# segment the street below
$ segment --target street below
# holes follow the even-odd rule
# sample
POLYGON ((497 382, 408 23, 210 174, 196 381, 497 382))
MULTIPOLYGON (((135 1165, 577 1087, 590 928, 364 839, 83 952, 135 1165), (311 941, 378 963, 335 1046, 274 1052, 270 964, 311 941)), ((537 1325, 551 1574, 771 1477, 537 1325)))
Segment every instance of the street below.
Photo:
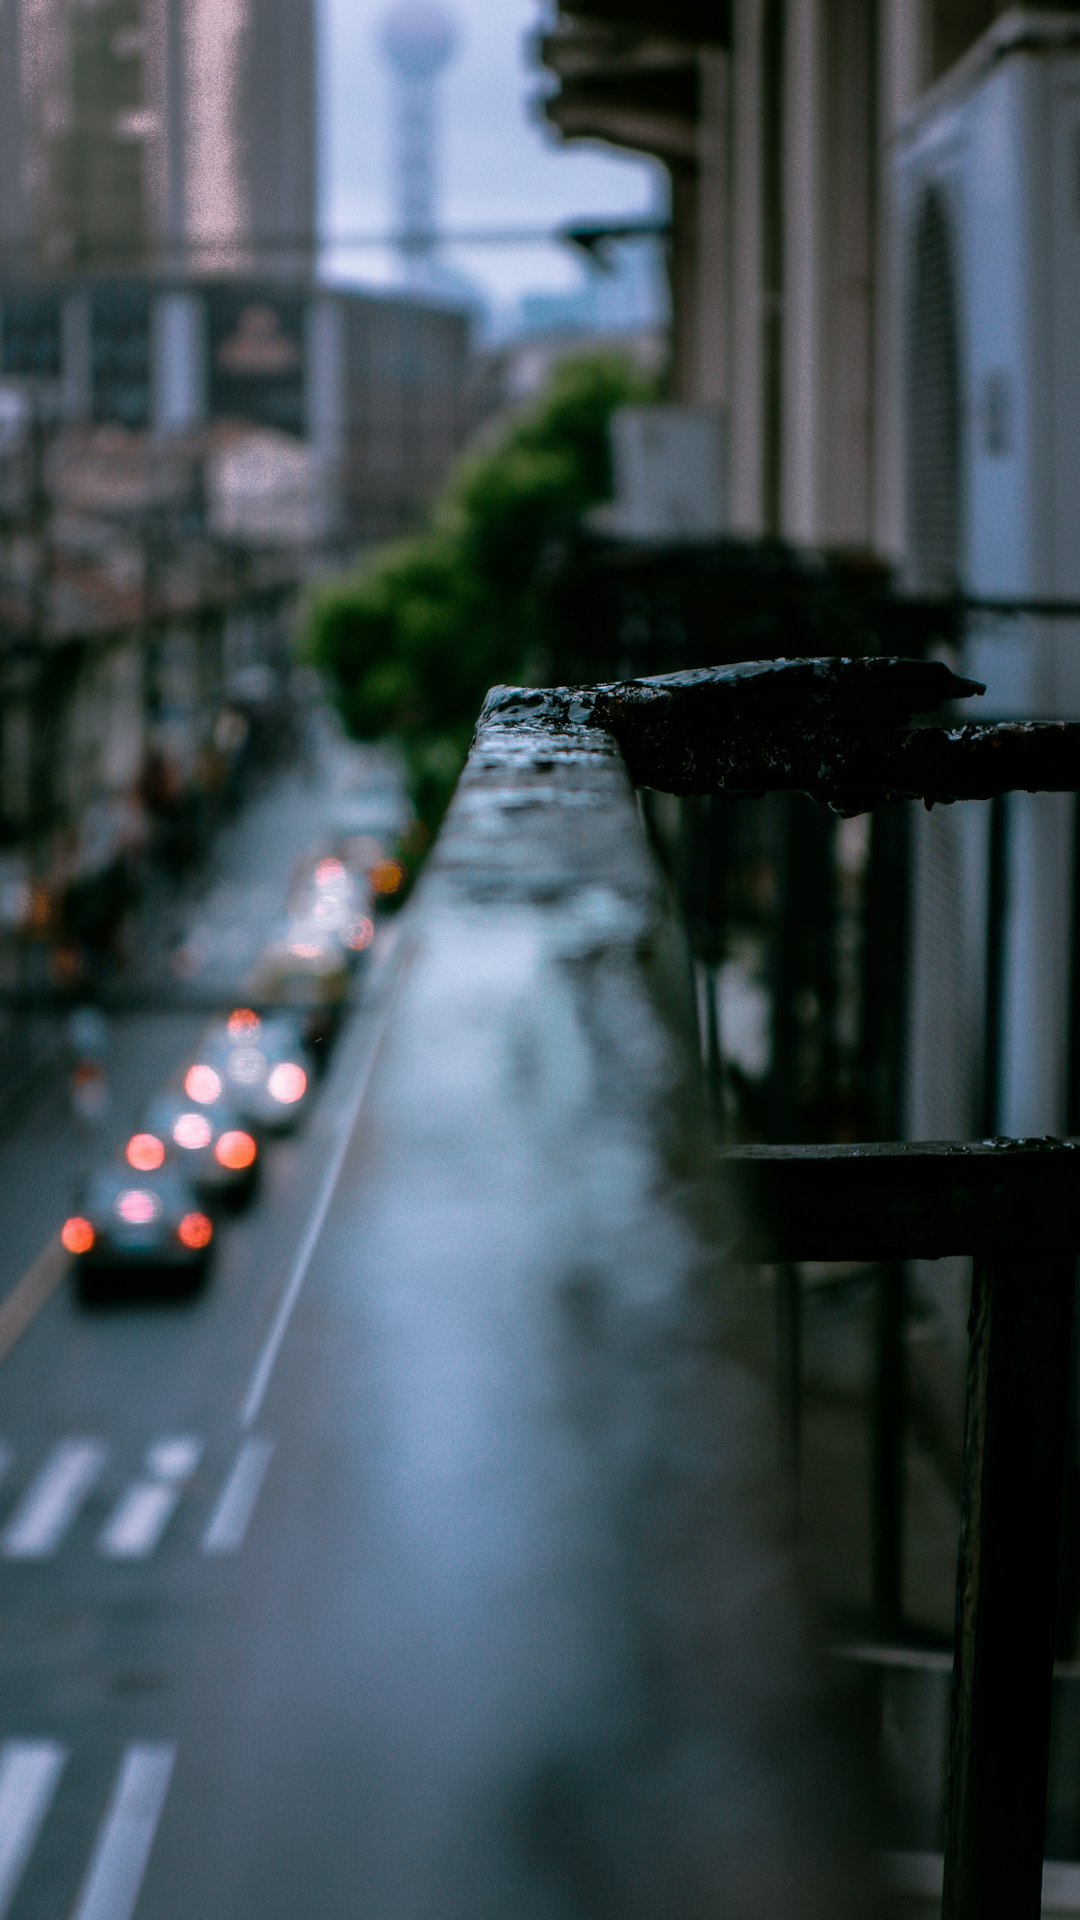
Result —
MULTIPOLYGON (((350 1009, 312 1112, 299 1133, 267 1144, 260 1187, 249 1210, 222 1221, 208 1284, 192 1297, 145 1292, 87 1307, 79 1302, 56 1237, 82 1172, 117 1149, 197 1039, 206 1013, 176 1005, 176 977, 227 1007, 281 915, 290 865, 332 827, 334 806, 363 804, 367 782, 387 784, 386 768, 335 740, 324 741, 317 779, 279 775, 228 829, 199 885, 162 906, 156 937, 140 945, 139 1011, 110 1019, 107 1113, 94 1125, 74 1115, 63 1070, 39 1080, 0 1145, 0 1621, 0 1915, 15 1920, 129 1920, 129 1916, 287 1916, 355 1912, 355 1863, 336 1841, 333 1808, 312 1808, 312 1780, 340 1769, 312 1766, 312 1753, 335 1751, 327 1703, 337 1712, 348 1648, 307 1634, 303 1594, 314 1570, 334 1595, 334 1616, 346 1632, 347 1563, 336 1565, 339 1520, 327 1495, 334 1462, 304 1454, 304 1381, 278 1394, 275 1379, 356 1115, 380 1021, 380 971, 393 934, 384 928, 355 978, 350 1009), (304 1887, 281 1873, 281 1849, 267 1844, 283 1789, 305 1837, 304 1887), (154 980, 161 982, 161 1010, 151 1007, 154 980)), ((337 1369, 338 1335, 325 1329, 337 1369)))

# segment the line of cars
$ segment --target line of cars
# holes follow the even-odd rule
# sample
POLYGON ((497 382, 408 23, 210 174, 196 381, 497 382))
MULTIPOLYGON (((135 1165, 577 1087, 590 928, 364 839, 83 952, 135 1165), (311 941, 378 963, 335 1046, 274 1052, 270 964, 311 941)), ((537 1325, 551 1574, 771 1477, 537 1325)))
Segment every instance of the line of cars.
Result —
POLYGON ((280 933, 261 953, 248 983, 244 1002, 211 1021, 194 1052, 152 1098, 118 1156, 91 1172, 60 1235, 83 1296, 151 1274, 197 1286, 208 1272, 221 1214, 248 1204, 257 1190, 266 1141, 296 1129, 306 1114, 345 1011, 351 976, 374 939, 374 913, 366 844, 347 843, 346 851, 317 849, 296 864, 289 882, 286 918, 280 933))

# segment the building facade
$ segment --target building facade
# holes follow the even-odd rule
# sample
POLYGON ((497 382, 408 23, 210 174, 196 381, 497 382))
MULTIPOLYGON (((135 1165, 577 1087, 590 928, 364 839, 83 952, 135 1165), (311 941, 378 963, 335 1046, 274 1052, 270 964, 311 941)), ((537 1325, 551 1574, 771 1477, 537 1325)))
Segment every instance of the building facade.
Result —
POLYGON ((218 270, 298 271, 311 262, 316 224, 315 0, 103 0, 90 7, 77 0, 2 0, 0 7, 0 239, 8 267, 125 271, 147 266, 218 270))
POLYGON ((0 384, 69 429, 117 428, 167 445, 186 438, 217 454, 228 444, 235 462, 247 447, 265 475, 306 473, 304 504, 294 499, 294 522, 309 545, 340 556, 367 542, 409 531, 431 501, 465 436, 470 420, 468 317, 458 309, 259 276, 71 276, 0 281, 0 384))
MULTIPOLYGON (((598 139, 660 155, 672 173, 673 399, 718 413, 730 533, 887 562, 906 591, 950 597, 959 614, 954 663, 987 685, 986 718, 1080 719, 1080 525, 1077 521, 1080 388, 1073 333, 1080 272, 1076 187, 1080 132, 1080 7, 1008 7, 991 0, 693 0, 575 0, 541 44, 554 83, 545 111, 564 136, 598 139)), ((1059 1133, 1080 1128, 1080 958, 1076 906, 1079 839, 1071 800, 1016 794, 994 805, 939 809, 911 820, 907 894, 907 1035, 901 1127, 914 1139, 1059 1133)))

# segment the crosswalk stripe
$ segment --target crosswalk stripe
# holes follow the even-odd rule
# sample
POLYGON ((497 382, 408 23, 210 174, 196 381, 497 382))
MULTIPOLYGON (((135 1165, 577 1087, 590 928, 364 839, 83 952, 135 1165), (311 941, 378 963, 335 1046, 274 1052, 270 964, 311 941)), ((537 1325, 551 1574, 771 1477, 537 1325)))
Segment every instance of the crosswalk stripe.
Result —
POLYGON ((175 1436, 155 1442, 147 1449, 145 1464, 149 1478, 136 1482, 125 1491, 98 1538, 98 1547, 106 1556, 117 1559, 135 1559, 148 1557, 158 1544, 179 1502, 185 1486, 197 1466, 202 1450, 202 1442, 192 1436, 175 1436))
POLYGON ((165 1743, 144 1743, 127 1748, 72 1920, 129 1920, 134 1911, 168 1789, 175 1758, 175 1746, 165 1743))
POLYGON ((242 1544, 276 1443, 266 1439, 253 1439, 241 1446, 203 1537, 203 1553, 210 1555, 219 1555, 237 1551, 242 1544))
POLYGON ((108 1452, 103 1444, 93 1439, 67 1439, 57 1444, 42 1470, 27 1491, 0 1538, 0 1553, 8 1560, 32 1560, 46 1558, 55 1551, 102 1472, 108 1452))
POLYGON ((64 1748, 51 1741, 7 1741, 0 1749, 0 1920, 7 1914, 57 1787, 66 1757, 64 1748))
POLYGON ((181 1496, 181 1488, 167 1483, 149 1481, 136 1483, 125 1492, 98 1538, 99 1549, 108 1557, 118 1559, 135 1559, 148 1557, 160 1540, 181 1496))
POLYGON ((183 1482, 189 1478, 199 1463, 203 1449, 201 1440, 192 1436, 169 1436, 153 1443, 146 1453, 146 1470, 157 1479, 173 1482, 183 1482))

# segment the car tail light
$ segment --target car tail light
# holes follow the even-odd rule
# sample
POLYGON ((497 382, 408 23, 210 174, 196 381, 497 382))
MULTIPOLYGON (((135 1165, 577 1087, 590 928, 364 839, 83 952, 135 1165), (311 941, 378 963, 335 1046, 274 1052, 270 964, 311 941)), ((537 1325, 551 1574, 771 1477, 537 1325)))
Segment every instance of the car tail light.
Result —
POLYGON ((350 922, 345 933, 345 941, 350 950, 360 953, 371 945, 374 935, 374 926, 372 921, 367 915, 360 915, 350 922))
POLYGON ((215 1148, 215 1158, 224 1169, 231 1171, 243 1171, 253 1166, 257 1153, 257 1146, 253 1137, 244 1130, 231 1130, 221 1135, 215 1148))
POLYGON ((179 1239, 184 1247, 193 1251, 201 1251, 209 1245, 213 1236, 213 1226, 209 1216, 200 1212, 192 1212, 183 1217, 177 1230, 179 1239))
POLYGON ((73 1216, 66 1221, 61 1230, 61 1242, 67 1252, 76 1256, 88 1253, 94 1247, 96 1236, 92 1224, 82 1216, 73 1216))
POLYGON ((189 1068, 184 1081, 184 1087, 188 1097, 199 1104, 206 1105, 212 1104, 220 1098, 222 1091, 222 1078, 213 1067, 205 1064, 195 1064, 189 1068))
POLYGON ((227 1031, 230 1039, 236 1042, 252 1039, 259 1031, 261 1024, 260 1016, 251 1008, 239 1008, 233 1010, 227 1018, 227 1031))
POLYGON ((286 1105, 293 1104, 302 1099, 307 1089, 308 1079, 305 1070, 294 1062, 282 1062, 275 1066, 269 1076, 267 1084, 268 1090, 272 1097, 280 1103, 286 1105))
POLYGON ((213 1136, 213 1129, 207 1117, 200 1113, 184 1113, 178 1117, 173 1127, 173 1138, 177 1145, 187 1150, 201 1150, 209 1145, 213 1136))
POLYGON ((153 1133, 140 1133, 130 1138, 126 1150, 126 1160, 136 1171, 149 1172, 154 1171, 163 1164, 165 1157, 164 1143, 153 1133))

